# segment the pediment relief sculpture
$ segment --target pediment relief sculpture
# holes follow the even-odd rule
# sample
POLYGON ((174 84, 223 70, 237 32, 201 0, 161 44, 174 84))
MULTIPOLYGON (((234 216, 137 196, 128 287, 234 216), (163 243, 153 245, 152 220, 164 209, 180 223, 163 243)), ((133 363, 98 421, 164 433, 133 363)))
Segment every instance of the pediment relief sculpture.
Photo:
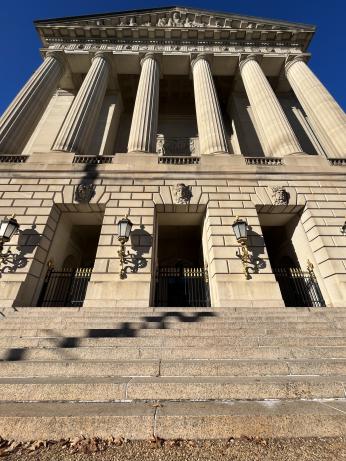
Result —
POLYGON ((170 9, 162 8, 142 11, 138 10, 125 15, 120 14, 108 15, 104 17, 97 16, 88 18, 81 16, 78 21, 64 21, 64 25, 58 20, 53 19, 48 22, 52 25, 85 26, 110 27, 146 27, 169 28, 208 28, 247 29, 270 30, 281 30, 285 31, 295 29, 303 30, 310 29, 307 25, 290 23, 269 20, 257 20, 257 18, 228 14, 218 14, 203 10, 197 10, 185 8, 178 8, 170 9))
MULTIPOLYGON (((133 27, 138 26, 155 27, 172 28, 176 27, 183 28, 226 28, 265 29, 279 29, 284 30, 288 29, 287 27, 253 22, 245 22, 238 19, 210 16, 203 14, 199 14, 188 12, 173 11, 175 12, 160 13, 156 14, 158 17, 152 20, 150 15, 124 16, 118 19, 118 25, 122 27, 133 27)), ((101 25, 100 20, 98 25, 101 25)))

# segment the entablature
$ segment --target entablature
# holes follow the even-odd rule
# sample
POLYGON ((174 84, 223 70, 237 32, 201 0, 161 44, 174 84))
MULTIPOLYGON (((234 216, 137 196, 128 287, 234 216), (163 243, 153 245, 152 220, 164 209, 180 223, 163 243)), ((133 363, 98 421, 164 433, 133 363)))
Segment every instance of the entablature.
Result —
POLYGON ((239 62, 247 56, 254 54, 258 56, 263 71, 267 77, 282 77, 284 66, 287 60, 299 55, 308 61, 310 55, 302 52, 296 48, 261 48, 248 46, 244 47, 228 47, 227 51, 223 47, 189 46, 179 47, 147 44, 132 47, 125 45, 110 45, 94 46, 90 44, 81 47, 69 44, 61 45, 56 44, 40 50, 44 58, 47 52, 56 51, 64 56, 67 66, 67 70, 61 82, 61 88, 68 89, 77 88, 75 76, 86 74, 90 67, 92 59, 97 52, 104 52, 113 64, 114 74, 123 75, 131 74, 139 75, 141 70, 141 60, 147 52, 156 53, 160 56, 160 67, 161 77, 168 75, 186 75, 191 76, 191 62, 200 54, 208 54, 211 70, 214 76, 235 77, 239 72, 239 62))

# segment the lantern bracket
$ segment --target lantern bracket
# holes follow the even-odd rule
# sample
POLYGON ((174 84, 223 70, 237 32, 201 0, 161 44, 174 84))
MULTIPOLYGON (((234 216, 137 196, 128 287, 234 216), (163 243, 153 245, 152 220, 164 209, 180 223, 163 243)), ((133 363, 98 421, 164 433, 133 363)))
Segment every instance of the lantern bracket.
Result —
POLYGON ((120 275, 120 279, 126 278, 126 269, 125 265, 128 261, 128 256, 130 256, 129 251, 125 252, 125 245, 129 238, 131 234, 132 227, 133 223, 129 220, 127 215, 118 222, 118 230, 119 228, 118 236, 118 240, 120 243, 120 248, 118 251, 118 255, 120 259, 120 265, 121 267, 119 277, 120 275))
POLYGON ((241 218, 238 215, 232 226, 234 233, 236 237, 237 241, 240 245, 236 252, 236 256, 241 260, 245 277, 247 280, 251 278, 249 271, 252 268, 254 273, 258 273, 259 265, 258 266, 259 261, 252 256, 249 252, 247 242, 248 244, 248 224, 246 220, 241 218), (254 267, 251 267, 252 264, 254 267))

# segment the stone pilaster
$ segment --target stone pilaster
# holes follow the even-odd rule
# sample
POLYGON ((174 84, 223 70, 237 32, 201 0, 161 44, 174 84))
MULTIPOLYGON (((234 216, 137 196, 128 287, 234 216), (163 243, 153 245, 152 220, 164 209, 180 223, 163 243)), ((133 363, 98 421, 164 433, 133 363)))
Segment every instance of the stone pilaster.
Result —
POLYGON ((160 76, 159 65, 157 58, 153 53, 148 53, 143 59, 141 63, 142 67, 137 91, 130 132, 128 146, 128 152, 156 152, 156 147, 159 98, 159 80, 160 76))
POLYGON ((228 148, 223 123, 222 116, 208 59, 207 56, 202 55, 197 57, 192 63, 193 80, 198 131, 200 150, 201 154, 205 154, 228 153, 228 148))
POLYGON ((110 65, 105 55, 99 51, 92 60, 92 64, 74 100, 56 139, 52 149, 55 150, 85 154, 96 125, 101 109, 108 82, 110 71, 110 65))
POLYGON ((56 89, 65 69, 64 59, 60 53, 54 52, 48 52, 43 62, 24 86, 4 113, 0 120, 0 153, 10 155, 19 154, 21 150, 34 130, 35 126, 47 105, 51 97, 56 89))
POLYGON ((316 131, 316 135, 327 154, 336 157, 346 156, 346 117, 344 112, 324 86, 309 68, 301 57, 287 63, 285 68, 287 78, 299 101, 316 131))
POLYGON ((255 127, 265 155, 270 156, 282 157, 288 155, 302 152, 302 149, 293 131, 276 96, 261 68, 256 59, 256 56, 250 56, 240 63, 240 70, 245 89, 250 103, 255 123, 255 127))

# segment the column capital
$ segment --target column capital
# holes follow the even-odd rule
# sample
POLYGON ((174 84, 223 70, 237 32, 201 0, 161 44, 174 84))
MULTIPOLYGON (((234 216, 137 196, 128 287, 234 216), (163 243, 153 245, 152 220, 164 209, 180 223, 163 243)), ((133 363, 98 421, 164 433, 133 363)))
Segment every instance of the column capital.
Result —
POLYGON ((239 56, 239 67, 241 72, 243 67, 247 62, 252 61, 256 61, 259 65, 261 61, 263 57, 263 56, 259 54, 254 54, 249 54, 248 55, 242 54, 239 56))
POLYGON ((50 50, 46 52, 44 57, 47 58, 47 57, 51 57, 55 59, 62 65, 64 70, 67 68, 67 60, 65 55, 63 51, 54 50, 50 50))
POLYGON ((153 52, 148 52, 141 58, 140 63, 141 67, 142 67, 146 59, 152 59, 156 61, 160 68, 161 60, 161 54, 153 52))
POLYGON ((97 51, 92 58, 92 62, 97 58, 103 58, 111 68, 112 65, 112 59, 111 61, 112 52, 102 51, 97 51))
POLYGON ((298 62, 302 62, 307 63, 308 57, 308 55, 304 54, 302 55, 290 55, 286 58, 285 67, 285 73, 287 76, 287 73, 290 67, 294 64, 298 62))
POLYGON ((208 62, 209 65, 211 65, 213 57, 213 54, 209 53, 199 53, 201 54, 197 54, 197 56, 191 59, 191 66, 192 70, 193 68, 198 61, 203 60, 207 62, 208 62))

